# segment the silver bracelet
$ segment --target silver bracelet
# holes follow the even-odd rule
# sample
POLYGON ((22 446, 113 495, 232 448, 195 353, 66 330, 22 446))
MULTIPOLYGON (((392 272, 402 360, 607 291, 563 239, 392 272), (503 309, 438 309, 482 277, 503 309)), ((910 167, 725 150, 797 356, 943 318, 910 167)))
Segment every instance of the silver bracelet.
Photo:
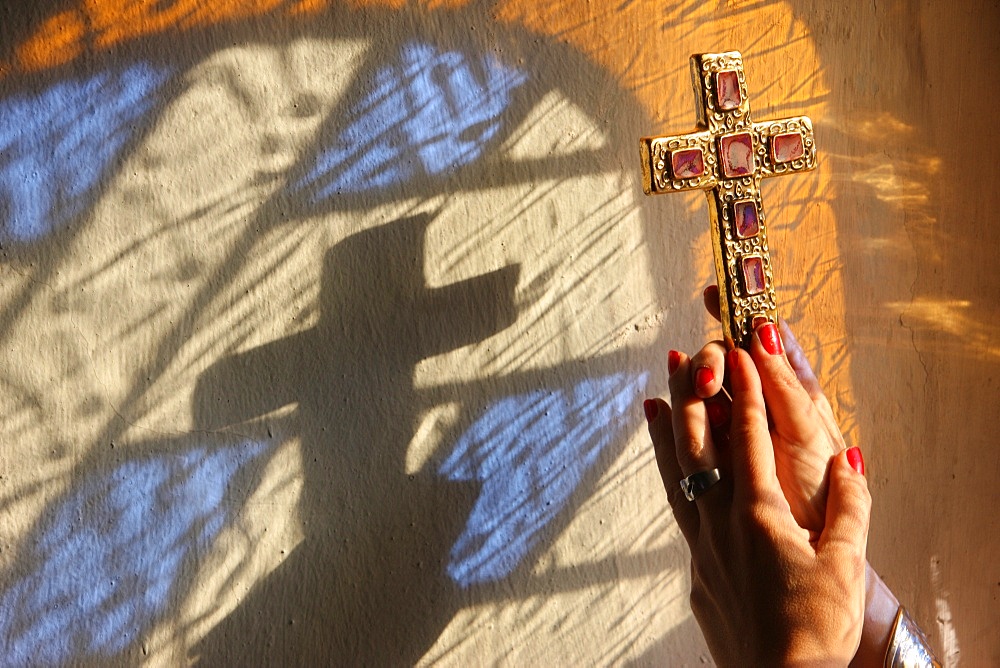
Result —
POLYGON ((899 606, 884 661, 884 668, 941 668, 940 662, 936 659, 922 630, 916 625, 903 606, 899 606))

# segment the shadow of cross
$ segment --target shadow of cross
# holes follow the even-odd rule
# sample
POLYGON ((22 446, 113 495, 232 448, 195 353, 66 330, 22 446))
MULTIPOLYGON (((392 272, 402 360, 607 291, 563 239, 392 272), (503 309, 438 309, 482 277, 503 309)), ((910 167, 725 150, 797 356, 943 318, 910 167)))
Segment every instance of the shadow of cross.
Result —
POLYGON ((733 52, 693 55, 690 62, 699 126, 704 130, 684 135, 642 138, 640 142, 644 190, 647 195, 690 190, 705 190, 709 203, 715 266, 720 293, 720 310, 726 344, 748 348, 753 329, 764 321, 776 321, 777 306, 766 232, 766 219, 759 189, 762 178, 815 168, 816 152, 811 120, 806 115, 758 123, 752 120, 741 53, 733 52))
POLYGON ((294 657, 298 665, 412 665, 425 653, 459 608, 459 593, 443 568, 479 494, 479 483, 446 481, 430 469, 408 475, 404 461, 422 403, 412 379, 418 361, 481 340, 511 325, 516 319, 514 292, 520 270, 517 264, 442 287, 428 288, 423 269, 425 231, 431 217, 420 216, 365 230, 336 244, 325 257, 319 323, 312 329, 220 361, 199 377, 194 404, 197 428, 217 429, 254 421, 285 405, 298 404, 291 423, 301 438, 303 486, 297 510, 305 538, 288 559, 262 581, 194 650, 203 665, 255 665, 264 657, 294 657))

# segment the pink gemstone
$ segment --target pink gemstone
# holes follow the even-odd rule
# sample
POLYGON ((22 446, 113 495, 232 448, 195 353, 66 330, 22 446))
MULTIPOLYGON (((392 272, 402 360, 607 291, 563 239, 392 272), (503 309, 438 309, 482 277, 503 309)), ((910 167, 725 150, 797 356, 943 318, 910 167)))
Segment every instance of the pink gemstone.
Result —
POLYGON ((744 284, 748 295, 754 295, 764 292, 766 286, 766 282, 762 258, 759 256, 746 256, 742 262, 742 266, 744 278, 744 284))
POLYGON ((726 111, 738 108, 742 100, 738 74, 735 70, 727 70, 716 73, 716 87, 717 105, 720 110, 726 111))
POLYGON ((733 206, 735 227, 738 238, 748 238, 757 235, 759 231, 759 219, 756 205, 753 200, 736 201, 733 206))
POLYGON ((741 134, 727 135, 719 138, 719 147, 723 172, 725 178, 735 178, 753 173, 753 147, 752 138, 749 133, 739 133, 741 134))
POLYGON ((703 175, 705 170, 703 155, 701 149, 685 149, 671 152, 671 164, 673 176, 680 179, 697 177, 703 175))
POLYGON ((799 132, 776 135, 771 140, 771 147, 772 159, 774 163, 778 164, 790 162, 803 157, 804 153, 803 137, 799 132))

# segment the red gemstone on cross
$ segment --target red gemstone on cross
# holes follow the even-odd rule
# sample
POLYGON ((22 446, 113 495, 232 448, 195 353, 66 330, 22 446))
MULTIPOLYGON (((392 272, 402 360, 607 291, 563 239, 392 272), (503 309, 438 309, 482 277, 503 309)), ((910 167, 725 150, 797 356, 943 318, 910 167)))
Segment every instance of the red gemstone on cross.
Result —
POLYGON ((716 89, 717 105, 720 110, 727 111, 738 108, 742 101, 742 97, 739 82, 738 73, 734 70, 726 70, 716 73, 716 89))
POLYGON ((752 138, 749 133, 738 133, 740 134, 727 135, 719 138, 719 149, 723 173, 726 178, 736 178, 753 173, 753 147, 752 138))
POLYGON ((775 135, 771 140, 771 156, 774 163, 779 164, 793 161, 802 158, 804 154, 804 148, 802 136, 799 132, 775 135))
POLYGON ((737 236, 742 239, 752 237, 758 234, 759 230, 759 219, 756 204, 753 200, 744 200, 733 203, 734 225, 737 236))
POLYGON ((759 256, 748 256, 743 258, 742 263, 742 267, 744 279, 744 285, 748 295, 754 295, 764 292, 766 288, 766 282, 762 258, 759 256))
POLYGON ((705 170, 703 155, 701 149, 685 149, 671 152, 671 167, 674 178, 691 178, 700 176, 704 174, 705 170))

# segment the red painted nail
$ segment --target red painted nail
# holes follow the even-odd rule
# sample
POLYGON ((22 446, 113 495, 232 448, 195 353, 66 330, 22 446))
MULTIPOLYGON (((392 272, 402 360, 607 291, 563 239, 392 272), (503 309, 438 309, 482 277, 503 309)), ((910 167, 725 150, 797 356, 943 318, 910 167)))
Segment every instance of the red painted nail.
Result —
POLYGON ((846 453, 847 459, 849 463, 859 474, 864 475, 865 473, 865 466, 863 457, 859 447, 855 446, 847 450, 846 453))
POLYGON ((658 405, 656 401, 652 399, 648 399, 644 401, 643 406, 645 416, 648 422, 652 422, 657 417, 658 411, 658 405))
POLYGON ((704 367, 699 367, 695 373, 695 386, 699 389, 708 385, 715 380, 714 374, 710 368, 704 367))
POLYGON ((706 409, 709 422, 711 427, 716 429, 724 426, 728 419, 728 410, 720 403, 716 401, 706 402, 706 409))
POLYGON ((677 369, 680 363, 680 353, 675 350, 670 350, 668 354, 668 372, 672 375, 677 369))
POLYGON ((772 355, 777 355, 783 353, 783 348, 779 332, 777 326, 773 323, 769 322, 761 326, 757 331, 759 337, 763 346, 768 353, 772 355))
POLYGON ((739 364, 739 348, 734 348, 728 352, 726 356, 726 363, 729 369, 732 369, 739 364))

